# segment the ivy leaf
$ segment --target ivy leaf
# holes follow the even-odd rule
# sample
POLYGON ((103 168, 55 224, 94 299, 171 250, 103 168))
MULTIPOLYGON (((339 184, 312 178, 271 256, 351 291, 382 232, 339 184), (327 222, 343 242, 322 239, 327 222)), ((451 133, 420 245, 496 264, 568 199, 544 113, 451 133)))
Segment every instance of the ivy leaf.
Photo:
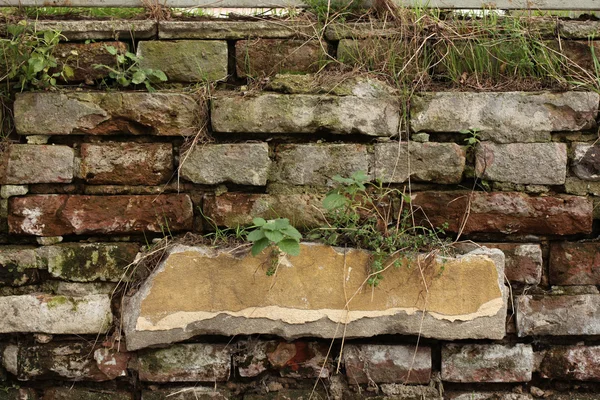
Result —
POLYGON ((63 68, 63 72, 65 77, 67 78, 71 78, 74 76, 74 72, 72 68, 70 66, 66 65, 64 65, 63 68))
POLYGON ((167 77, 165 73, 161 70, 154 70, 152 74, 161 81, 163 82, 167 81, 167 77))
POLYGON ((265 238, 265 235, 263 231, 259 229, 258 229, 251 232, 247 235, 247 240, 253 242, 255 242, 264 238, 265 238))
POLYGON ((255 242, 251 250, 251 255, 256 256, 262 252, 263 250, 269 246, 270 242, 266 237, 255 242))
POLYGON ((277 243, 278 243, 284 239, 284 234, 282 233, 278 230, 275 230, 271 231, 264 231, 264 235, 271 241, 277 243))
POLYGON ((278 246, 283 252, 293 256, 296 256, 300 254, 300 246, 298 241, 293 239, 284 239, 278 243, 278 246))
POLYGON ((265 219, 259 217, 255 217, 254 219, 253 217, 253 224, 259 227, 260 227, 266 224, 266 223, 265 219))
POLYGON ((291 225, 287 227, 286 227, 280 231, 291 238, 296 239, 294 240, 299 240, 303 237, 302 236, 298 230, 292 226, 291 225))
POLYGON ((117 49, 113 46, 105 46, 106 49, 108 53, 110 53, 112 55, 117 55, 117 49))
POLYGON ((30 67, 33 74, 35 74, 43 70, 44 68, 44 62, 42 58, 40 58, 34 57, 36 58, 31 58, 27 61, 30 67))
POLYGON ((327 210, 334 210, 342 207, 346 205, 348 201, 348 199, 344 196, 338 193, 330 193, 324 198, 323 203, 323 207, 327 210))
POLYGON ((131 82, 134 84, 140 84, 146 80, 146 75, 142 70, 138 70, 133 74, 131 82))
POLYGON ((279 218, 275 220, 274 219, 275 229, 280 230, 290 226, 289 221, 289 219, 285 218, 279 218))

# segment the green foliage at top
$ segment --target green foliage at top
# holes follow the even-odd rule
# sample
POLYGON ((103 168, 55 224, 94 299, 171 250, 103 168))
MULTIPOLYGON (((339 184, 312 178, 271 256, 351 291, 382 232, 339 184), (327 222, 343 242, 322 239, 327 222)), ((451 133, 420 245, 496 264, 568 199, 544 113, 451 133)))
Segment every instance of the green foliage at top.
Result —
POLYGON ((343 22, 348 16, 357 15, 363 11, 361 6, 362 0, 306 0, 305 2, 309 10, 317 17, 318 21, 323 22, 335 20, 338 22, 343 22))
POLYGON ((298 230, 292 226, 287 218, 281 218, 270 220, 266 220, 262 218, 253 218, 254 230, 247 234, 247 240, 253 243, 251 252, 253 256, 260 254, 266 248, 270 246, 276 246, 282 252, 294 256, 300 255, 300 247, 299 243, 302 237, 298 230))
POLYGON ((45 89, 56 85, 57 78, 61 77, 67 80, 73 76, 73 70, 67 65, 60 65, 53 53, 61 38, 60 32, 47 30, 43 31, 31 31, 26 22, 22 21, 15 25, 11 25, 7 27, 8 38, 0 38, 0 57, 1 61, 0 68, 0 81, 7 79, 17 81, 16 86, 21 91, 28 88, 37 89, 45 89))

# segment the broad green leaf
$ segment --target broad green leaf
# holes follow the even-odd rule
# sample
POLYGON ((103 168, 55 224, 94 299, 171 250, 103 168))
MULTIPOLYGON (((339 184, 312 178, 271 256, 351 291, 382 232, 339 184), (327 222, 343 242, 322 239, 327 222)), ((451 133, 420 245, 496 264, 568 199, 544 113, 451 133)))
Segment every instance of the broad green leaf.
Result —
POLYGON ((351 178, 358 182, 359 182, 363 183, 368 181, 369 179, 365 171, 361 170, 359 170, 352 173, 351 178))
POLYGON ((110 53, 112 55, 117 55, 117 49, 113 46, 105 46, 106 49, 108 53, 110 53))
POLYGON ((254 219, 253 217, 253 224, 260 227, 261 226, 265 225, 266 223, 265 219, 259 217, 255 217, 254 219))
POLYGON ((146 75, 143 71, 139 70, 135 72, 132 77, 132 83, 135 84, 139 84, 145 81, 146 79, 146 75))
POLYGON ((123 76, 119 76, 117 79, 117 82, 121 85, 125 87, 129 86, 130 82, 128 79, 123 76))
POLYGON ((262 229, 272 231, 277 229, 277 227, 275 221, 276 220, 268 220, 262 227, 262 229))
POLYGON ((53 32, 48 30, 46 32, 45 30, 43 34, 44 36, 44 40, 48 43, 52 42, 53 38, 53 32))
POLYGON ((299 240, 302 238, 302 234, 294 227, 290 225, 281 230, 281 232, 290 237, 294 239, 299 240))
POLYGON ((161 70, 154 70, 153 73, 153 75, 161 81, 163 82, 167 81, 167 77, 165 73, 161 70))
POLYGON ((279 249, 285 253, 290 254, 288 255, 296 256, 300 254, 300 247, 299 242, 293 239, 285 239, 281 241, 278 244, 279 249))
POLYGON ((125 54, 125 56, 131 60, 135 61, 137 60, 137 56, 134 54, 128 51, 125 54))
POLYGON ((117 57, 117 62, 120 64, 124 64, 126 59, 125 60, 125 56, 121 54, 118 54, 117 57))
POLYGON ((348 203, 348 199, 344 196, 340 194, 336 193, 330 193, 324 198, 323 203, 323 207, 327 210, 334 210, 340 208, 344 206, 348 203))
POLYGON ((264 231, 264 235, 271 241, 277 243, 278 243, 284 239, 284 234, 282 233, 278 230, 275 230, 271 231, 264 231))
POLYGON ((36 58, 31 58, 28 60, 32 73, 37 73, 43 70, 44 68, 44 62, 42 58, 36 58))
POLYGON ((265 235, 263 231, 259 229, 258 229, 251 232, 247 235, 247 240, 253 242, 255 242, 264 238, 265 238, 265 235))
POLYGON ((279 218, 275 220, 274 219, 275 226, 277 230, 280 230, 290 226, 289 219, 285 218, 279 218))
POLYGON ((66 65, 64 65, 63 68, 63 72, 65 77, 67 78, 71 78, 74 76, 74 72, 72 68, 70 66, 66 65))
POLYGON ((266 248, 270 245, 270 241, 266 238, 263 238, 263 239, 256 241, 253 246, 251 250, 251 255, 256 256, 259 254, 266 248))

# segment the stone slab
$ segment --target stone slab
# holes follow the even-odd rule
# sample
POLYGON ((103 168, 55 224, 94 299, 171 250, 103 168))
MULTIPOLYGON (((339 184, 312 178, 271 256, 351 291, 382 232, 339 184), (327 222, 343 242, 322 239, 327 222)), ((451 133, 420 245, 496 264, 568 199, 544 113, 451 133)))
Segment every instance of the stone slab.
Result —
POLYGON ((558 131, 577 131, 594 127, 600 98, 597 93, 585 92, 539 93, 517 92, 483 92, 479 93, 469 92, 439 92, 415 95, 411 101, 411 129, 415 132, 460 132, 461 130, 478 129, 481 138, 499 143, 545 142, 550 140, 550 133, 558 131))
POLYGON ((107 135, 118 134, 176 136, 196 135, 198 129, 197 114, 200 107, 193 98, 185 94, 173 92, 158 92, 154 93, 140 92, 64 92, 39 92, 17 93, 14 105, 14 116, 17 133, 24 135, 69 135, 74 134, 107 135))
POLYGON ((0 174, 0 183, 20 185, 35 183, 68 183, 72 181, 74 173, 74 152, 72 148, 67 146, 53 145, 41 145, 11 144, 1 157, 0 174))
POLYGON ((220 21, 216 20, 206 21, 159 21, 159 39, 207 39, 238 40, 252 38, 285 39, 292 38, 306 38, 314 36, 317 28, 316 23, 307 21, 263 20, 258 19, 251 21, 220 21))
POLYGON ((76 41, 95 40, 113 40, 147 39, 157 36, 157 22, 152 20, 124 20, 114 19, 112 20, 39 20, 32 22, 37 31, 49 30, 54 31, 58 31, 68 40, 76 41))
POLYGON ((573 158, 571 162, 573 173, 580 179, 588 181, 600 181, 600 146, 584 143, 574 143, 572 148, 573 150, 573 158))
POLYGON ((276 278, 264 274, 270 258, 266 251, 257 257, 250 256, 248 248, 235 251, 203 247, 175 246, 134 296, 127 298, 123 316, 128 349, 135 350, 154 345, 171 343, 202 334, 238 335, 273 334, 289 339, 305 336, 328 338, 341 337, 339 324, 346 322, 345 337, 369 337, 381 334, 409 334, 447 340, 473 338, 499 339, 505 336, 506 290, 503 282, 504 256, 499 250, 480 250, 457 258, 431 260, 421 276, 418 268, 402 268, 384 271, 384 280, 373 290, 365 285, 370 254, 364 251, 336 248, 315 244, 302 244, 300 256, 282 256, 276 278), (424 299, 422 293, 423 277, 428 280, 429 293, 426 312, 423 316, 424 299), (347 307, 345 299, 351 299, 347 307), (218 284, 211 283, 217 278, 218 284))
POLYGON ((600 346, 554 346, 543 352, 543 356, 538 369, 542 378, 569 381, 600 381, 600 346))

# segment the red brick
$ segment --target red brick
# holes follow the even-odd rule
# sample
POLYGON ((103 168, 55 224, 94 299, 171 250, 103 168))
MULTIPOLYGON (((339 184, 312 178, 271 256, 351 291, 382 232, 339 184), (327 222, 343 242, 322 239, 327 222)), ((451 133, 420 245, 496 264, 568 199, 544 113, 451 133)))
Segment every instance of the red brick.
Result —
POLYGON ((428 383, 431 376, 431 349, 427 347, 419 347, 415 356, 415 347, 399 345, 379 345, 370 344, 366 345, 346 345, 343 350, 343 356, 348 382, 352 384, 387 383, 428 383))
POLYGON ((110 143, 92 144, 86 143, 81 145, 81 177, 91 184, 143 185, 156 185, 167 182, 173 173, 173 165, 172 144, 160 143, 110 143))
POLYGON ((74 234, 128 234, 135 233, 191 230, 193 218, 192 202, 187 194, 164 194, 159 196, 150 195, 144 196, 96 196, 74 195, 38 195, 9 198, 9 231, 13 234, 24 234, 40 236, 58 236, 74 234))
POLYGON ((550 249, 549 274, 550 284, 557 285, 600 285, 600 242, 584 242, 580 243, 566 242, 552 242, 550 249))
POLYGON ((554 346, 545 352, 539 367, 540 376, 544 378, 564 380, 591 381, 600 381, 600 346, 554 346))
POLYGON ((449 224, 448 230, 452 232, 459 232, 464 217, 468 214, 467 221, 462 232, 466 234, 480 232, 512 234, 569 235, 581 233, 590 233, 592 229, 592 215, 593 205, 591 200, 584 197, 563 195, 559 196, 543 196, 535 197, 516 192, 496 192, 492 193, 461 191, 436 192, 429 191, 414 194, 412 204, 423 209, 425 214, 434 226, 441 226, 445 223, 449 224))
POLYGON ((98 369, 112 380, 118 377, 127 376, 127 369, 129 361, 133 354, 126 352, 120 352, 113 348, 100 348, 94 351, 94 358, 96 361, 98 369))
POLYGON ((491 345, 464 345, 448 344, 442 348, 442 380, 452 382, 526 382, 531 380, 534 367, 534 357, 531 345, 518 344, 513 346, 495 344, 491 345))

